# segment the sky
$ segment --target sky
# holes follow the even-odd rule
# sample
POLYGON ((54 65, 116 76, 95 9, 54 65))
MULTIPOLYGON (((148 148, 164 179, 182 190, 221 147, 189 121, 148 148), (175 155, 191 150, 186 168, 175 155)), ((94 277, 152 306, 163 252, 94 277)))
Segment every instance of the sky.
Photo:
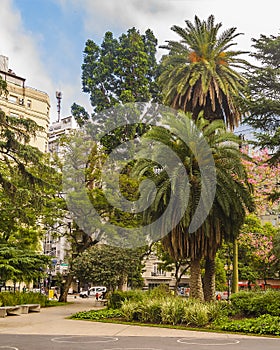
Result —
MULTIPOLYGON (((237 27, 237 33, 245 33, 237 38, 235 49, 247 51, 251 49, 251 38, 259 38, 260 34, 271 35, 278 35, 280 31, 280 0, 235 0, 231 1, 219 0, 1 0, 0 9, 0 54, 9 57, 9 66, 17 75, 26 78, 26 85, 47 92, 51 100, 51 121, 56 121, 57 113, 55 91, 62 91, 62 104, 61 117, 69 116, 71 112, 71 105, 75 102, 82 105, 90 112, 89 95, 82 93, 81 82, 81 67, 83 59, 83 50, 87 39, 91 39, 100 45, 106 31, 112 31, 117 38, 131 27, 136 27, 142 34, 148 28, 152 29, 160 45, 164 44, 165 40, 179 39, 170 29, 174 24, 185 27, 185 20, 193 21, 196 14, 200 19, 207 19, 209 15, 214 14, 216 22, 222 22, 222 29, 237 27)), ((164 52, 159 51, 158 58, 164 52)))

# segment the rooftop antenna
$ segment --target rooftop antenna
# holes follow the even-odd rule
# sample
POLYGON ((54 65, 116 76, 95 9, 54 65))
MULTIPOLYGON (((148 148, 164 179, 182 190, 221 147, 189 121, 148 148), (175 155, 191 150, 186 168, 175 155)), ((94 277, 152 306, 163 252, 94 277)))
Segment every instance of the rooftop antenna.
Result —
POLYGON ((58 119, 58 123, 60 120, 61 104, 62 94, 62 92, 60 91, 56 91, 57 105, 58 119))

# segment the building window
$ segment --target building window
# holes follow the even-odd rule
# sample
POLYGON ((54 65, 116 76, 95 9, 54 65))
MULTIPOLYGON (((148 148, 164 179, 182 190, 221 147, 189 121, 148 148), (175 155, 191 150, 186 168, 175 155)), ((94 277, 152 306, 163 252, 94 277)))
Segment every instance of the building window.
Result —
POLYGON ((158 264, 154 264, 153 267, 153 271, 151 272, 151 276, 166 276, 166 272, 161 269, 159 269, 158 264))
POLYGON ((27 102, 27 108, 31 108, 31 100, 28 99, 27 102))
POLYGON ((8 98, 9 102, 13 103, 17 103, 18 101, 18 100, 17 96, 11 95, 10 94, 8 98))

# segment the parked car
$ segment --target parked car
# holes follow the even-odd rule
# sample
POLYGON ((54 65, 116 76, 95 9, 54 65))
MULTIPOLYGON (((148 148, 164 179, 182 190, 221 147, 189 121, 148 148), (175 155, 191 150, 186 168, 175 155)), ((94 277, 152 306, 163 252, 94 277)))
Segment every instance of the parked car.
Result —
POLYGON ((102 286, 94 286, 96 287, 92 287, 85 291, 80 292, 79 296, 83 298, 92 297, 93 295, 95 298, 97 293, 98 295, 98 299, 102 299, 107 290, 106 287, 102 286))

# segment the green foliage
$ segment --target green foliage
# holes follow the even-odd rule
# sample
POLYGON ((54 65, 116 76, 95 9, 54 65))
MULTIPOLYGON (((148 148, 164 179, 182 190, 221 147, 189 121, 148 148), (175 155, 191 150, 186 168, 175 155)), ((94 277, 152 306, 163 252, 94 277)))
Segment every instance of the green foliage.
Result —
POLYGON ((17 292, 13 293, 9 292, 0 292, 0 303, 4 306, 12 306, 26 304, 39 304, 43 307, 48 305, 48 300, 47 296, 39 293, 34 293, 30 292, 30 293, 17 292))
POLYGON ((248 333, 263 335, 273 335, 280 336, 280 316, 273 316, 265 314, 255 319, 249 319, 229 321, 230 320, 223 320, 218 328, 225 331, 237 332, 248 333))
POLYGON ((159 287, 147 292, 140 291, 118 292, 113 293, 109 299, 108 307, 115 307, 120 308, 126 321, 136 321, 146 323, 159 323, 175 325, 182 324, 194 326, 204 326, 221 317, 227 307, 227 303, 207 303, 203 304, 191 299, 182 298, 171 295, 169 290, 159 287))
POLYGON ((184 299, 176 298, 167 298, 162 301, 161 310, 161 316, 162 322, 166 324, 170 324, 174 325, 183 323, 185 316, 186 311, 185 310, 185 303, 184 299))
MULTIPOLYGON (((60 176, 56 170, 55 164, 50 160, 49 155, 43 153, 37 148, 30 145, 30 141, 42 131, 42 127, 38 126, 35 121, 25 118, 19 118, 7 115, 0 110, 0 204, 1 208, 0 215, 0 272, 1 280, 5 282, 9 277, 15 281, 21 281, 25 279, 29 281, 38 276, 39 266, 44 267, 48 259, 38 254, 41 249, 40 241, 47 225, 54 222, 56 218, 60 216, 60 207, 61 201, 57 195, 61 185, 60 176)), ((5 84, 0 79, 0 94, 5 91, 5 84)))
MULTIPOLYGON (((84 51, 84 61, 82 67, 82 81, 83 91, 90 94, 90 100, 95 112, 112 107, 119 103, 135 102, 139 101, 142 102, 157 98, 158 90, 155 82, 155 78, 157 73, 157 65, 155 56, 156 52, 157 41, 150 29, 146 30, 145 34, 141 35, 135 28, 131 28, 116 40, 111 32, 106 32, 103 41, 99 46, 89 39, 86 43, 84 51)), ((84 115, 84 111, 76 109, 78 118, 75 119, 80 122, 84 115)))
POLYGON ((172 296, 172 294, 171 290, 170 290, 168 285, 164 284, 160 284, 160 285, 154 288, 149 290, 147 294, 147 297, 152 299, 155 298, 163 298, 167 297, 172 296))
POLYGON ((137 272, 139 282, 141 279, 142 263, 141 261, 142 251, 138 250, 126 249, 98 244, 88 249, 75 259, 73 266, 73 270, 75 274, 81 282, 92 283, 96 285, 105 285, 110 290, 115 290, 118 286, 122 286, 125 281, 133 276, 135 284, 136 272, 137 272))
POLYGON ((126 294, 130 296, 123 300, 119 309, 113 309, 109 308, 104 310, 80 312, 72 316, 72 318, 93 320, 97 321, 101 320, 114 318, 118 320, 124 320, 128 322, 136 322, 187 326, 191 327, 210 328, 214 330, 218 330, 257 334, 280 335, 280 328, 279 303, 280 293, 271 291, 264 293, 242 292, 232 295, 231 300, 231 305, 227 302, 222 302, 202 303, 193 299, 186 299, 178 297, 162 295, 151 298, 150 292, 130 291, 132 292, 115 293, 123 298, 126 294), (255 319, 242 319, 241 314, 249 316, 258 315, 258 309, 265 313, 255 319), (228 315, 238 316, 238 319, 230 319, 228 315))
POLYGON ((280 52, 280 35, 272 36, 260 35, 259 39, 252 39, 254 51, 251 55, 262 65, 252 67, 248 73, 248 79, 249 81, 248 88, 250 96, 245 106, 245 111, 249 112, 249 116, 245 121, 256 129, 258 140, 257 145, 263 148, 268 148, 273 152, 271 162, 277 164, 280 159, 280 128, 279 124, 280 106, 279 98, 280 94, 280 86, 279 82, 280 72, 279 62, 280 52))
POLYGON ((141 303, 131 300, 125 300, 122 304, 121 309, 123 316, 126 321, 140 321, 142 310, 142 302, 139 302, 141 303))
POLYGON ((273 316, 280 316, 280 291, 275 291, 269 290, 265 292, 241 292, 232 294, 230 298, 231 302, 231 307, 234 313, 242 316, 246 316, 255 317, 265 314, 269 314, 273 316))
MULTIPOLYGON (((185 309, 185 313, 183 319, 185 323, 189 325, 201 327, 206 325, 209 323, 210 319, 209 304, 195 303, 191 304, 189 304, 185 309)), ((212 307, 211 310, 213 309, 212 307)))
POLYGON ((156 79, 158 72, 158 65, 155 57, 156 53, 157 40, 150 29, 146 30, 145 34, 141 35, 139 31, 133 27, 116 39, 111 32, 106 32, 103 41, 99 46, 91 40, 87 40, 84 52, 84 61, 82 67, 82 83, 83 91, 90 94, 90 101, 93 108, 94 112, 91 116, 86 112, 84 108, 76 104, 72 105, 72 113, 79 125, 83 125, 87 120, 93 119, 95 126, 98 130, 112 130, 112 132, 103 136, 101 142, 108 153, 122 142, 135 137, 144 133, 148 127, 143 124, 129 125, 115 129, 117 120, 115 115, 111 117, 108 113, 99 113, 115 106, 129 103, 155 101, 160 100, 160 94, 156 79), (113 128, 109 127, 113 124, 113 128))
POLYGON ((36 280, 40 277, 42 277, 42 272, 49 262, 50 261, 49 257, 41 254, 36 253, 31 250, 24 249, 20 249, 14 246, 8 245, 0 244, 0 272, 1 280, 5 282, 9 279, 15 281, 29 281, 36 280))
POLYGON ((118 309, 104 309, 100 310, 96 310, 86 311, 76 313, 71 316, 72 319, 87 320, 94 320, 99 321, 103 319, 118 318, 123 317, 123 312, 118 309))
MULTIPOLYGON (((180 213, 182 218, 177 225, 173 224, 171 232, 162 239, 163 248, 176 262, 180 259, 188 259, 191 263, 204 257, 214 260, 215 255, 223 240, 231 241, 237 234, 244 221, 247 211, 255 210, 252 195, 252 188, 248 181, 245 167, 242 162, 243 155, 238 146, 240 141, 237 136, 227 131, 223 122, 219 120, 211 121, 205 120, 201 114, 195 123, 191 120, 192 114, 179 112, 176 118, 171 114, 166 113, 162 121, 169 128, 154 127, 146 133, 144 137, 152 141, 158 141, 173 151, 180 159, 188 176, 188 188, 184 185, 185 174, 178 163, 174 164, 169 174, 162 169, 157 173, 151 170, 155 167, 155 160, 162 158, 162 149, 154 146, 152 159, 140 159, 135 165, 133 170, 136 176, 148 178, 154 182, 157 188, 155 199, 149 208, 143 214, 144 223, 151 223, 164 212, 164 224, 168 225, 176 220, 180 213), (190 148, 178 136, 183 132, 188 138, 190 144, 201 145, 202 135, 209 146, 214 160, 213 164, 204 164, 208 169, 206 179, 203 179, 199 169, 197 160, 190 148), (213 193, 215 194, 214 203, 205 221, 194 234, 188 234, 189 227, 200 200, 203 196, 204 204, 209 201, 213 193), (165 211, 174 195, 176 195, 170 214, 166 215, 165 211), (211 175, 211 170, 215 170, 216 186, 214 190, 211 175), (203 183, 207 183, 207 189, 205 195, 201 195, 203 183), (186 195, 189 191, 189 199, 186 208, 186 195), (181 213, 182 207, 186 209, 181 213), (199 136, 196 130, 200 132, 199 136)), ((198 282, 191 277, 191 292, 195 298, 201 298, 202 291, 198 291, 198 282)), ((215 292, 213 290, 206 300, 210 301, 215 292)), ((216 288, 213 283, 212 289, 216 288)), ((162 228, 158 227, 160 233, 162 228)))
POLYGON ((245 52, 232 50, 231 47, 235 44, 233 40, 241 34, 236 33, 236 28, 230 28, 219 34, 222 23, 215 24, 213 14, 207 18, 209 19, 201 21, 196 15, 193 23, 186 19, 186 28, 182 28, 176 25, 171 28, 179 37, 181 41, 167 41, 168 44, 162 47, 168 50, 168 54, 163 57, 161 64, 161 73, 159 80, 161 86, 163 90, 164 102, 174 108, 192 112, 195 120, 201 111, 204 111, 205 118, 209 120, 218 119, 225 120, 226 124, 232 129, 238 125, 241 115, 241 111, 236 98, 242 94, 246 81, 244 75, 238 72, 237 67, 239 70, 246 68, 248 63, 244 60, 237 57, 245 52))
POLYGON ((117 309, 121 308, 122 303, 126 300, 133 301, 137 301, 135 302, 141 301, 145 298, 145 294, 140 290, 133 290, 124 292, 122 291, 117 290, 110 293, 109 292, 108 299, 108 308, 117 309))

